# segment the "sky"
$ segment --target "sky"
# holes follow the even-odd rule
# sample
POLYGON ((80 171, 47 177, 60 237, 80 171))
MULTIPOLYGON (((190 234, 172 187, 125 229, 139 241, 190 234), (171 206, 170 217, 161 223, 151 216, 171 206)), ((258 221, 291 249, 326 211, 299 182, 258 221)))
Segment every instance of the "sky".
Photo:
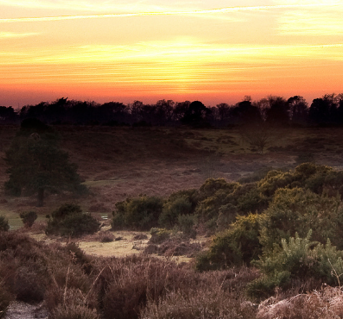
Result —
POLYGON ((343 1, 331 0, 298 1, 294 0, 181 0, 139 0, 0 0, 0 105, 18 107, 64 97, 71 99, 101 102, 114 101, 128 103, 139 100, 150 104, 162 99, 178 101, 199 100, 211 106, 221 103, 235 103, 250 95, 254 101, 274 94, 286 98, 296 95, 304 96, 308 101, 326 94, 343 93, 343 1))

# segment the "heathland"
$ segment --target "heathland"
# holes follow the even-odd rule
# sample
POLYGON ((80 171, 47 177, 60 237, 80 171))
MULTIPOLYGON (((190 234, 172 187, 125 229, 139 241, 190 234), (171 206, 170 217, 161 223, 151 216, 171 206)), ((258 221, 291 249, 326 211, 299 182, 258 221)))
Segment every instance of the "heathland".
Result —
MULTIPOLYGON (((157 126, 143 125, 72 125, 58 123, 52 126, 61 150, 69 155, 68 160, 76 165, 81 184, 87 188, 87 192, 75 194, 69 190, 46 191, 43 205, 37 208, 37 198, 28 192, 26 183, 20 196, 14 196, 4 186, 0 195, 0 229, 0 317, 15 318, 13 309, 33 304, 32 315, 54 318, 314 318, 338 318, 343 315, 341 281, 343 270, 343 242, 342 238, 343 212, 341 198, 343 191, 343 130, 340 126, 260 125, 213 127, 206 125, 157 126), (7 231, 6 219, 11 227, 7 231)), ((1 149, 0 182, 3 186, 9 180, 7 154, 20 128, 17 124, 1 125, 0 140, 1 149)), ((33 145, 41 143, 40 137, 30 135, 33 145)))

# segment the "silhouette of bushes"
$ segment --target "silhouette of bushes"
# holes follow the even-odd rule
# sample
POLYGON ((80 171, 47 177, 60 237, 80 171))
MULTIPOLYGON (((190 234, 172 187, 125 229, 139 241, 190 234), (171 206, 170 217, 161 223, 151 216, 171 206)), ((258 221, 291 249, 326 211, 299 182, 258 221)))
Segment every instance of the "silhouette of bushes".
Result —
POLYGON ((100 223, 88 213, 82 213, 81 207, 77 205, 69 204, 63 204, 60 208, 56 210, 52 213, 52 217, 48 220, 48 224, 46 230, 46 234, 51 235, 55 234, 56 235, 66 236, 77 237, 81 236, 85 234, 90 234, 94 233, 99 230, 100 223))
POLYGON ((32 226, 37 218, 38 217, 36 212, 32 211, 28 211, 30 212, 23 212, 19 215, 23 222, 24 226, 29 228, 32 227, 32 226))

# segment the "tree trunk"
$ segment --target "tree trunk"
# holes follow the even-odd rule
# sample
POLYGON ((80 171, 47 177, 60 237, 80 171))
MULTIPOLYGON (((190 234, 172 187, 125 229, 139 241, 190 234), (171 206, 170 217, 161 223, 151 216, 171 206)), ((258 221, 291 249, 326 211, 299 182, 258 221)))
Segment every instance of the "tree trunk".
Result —
POLYGON ((39 188, 38 190, 37 203, 37 207, 42 207, 44 202, 44 188, 39 188))

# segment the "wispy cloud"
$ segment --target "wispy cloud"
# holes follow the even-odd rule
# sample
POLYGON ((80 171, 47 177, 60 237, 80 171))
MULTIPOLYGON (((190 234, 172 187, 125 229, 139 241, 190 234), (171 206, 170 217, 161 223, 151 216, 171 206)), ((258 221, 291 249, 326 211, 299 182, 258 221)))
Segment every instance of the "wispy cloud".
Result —
POLYGON ((0 32, 0 39, 20 38, 35 36, 41 34, 39 33, 24 33, 6 32, 0 32))
MULTIPOLYGON (((86 15, 70 15, 54 16, 34 17, 12 18, 8 18, 0 19, 0 23, 27 22, 55 21, 83 19, 115 18, 130 17, 140 16, 177 15, 192 15, 201 16, 215 14, 225 14, 238 12, 253 11, 268 11, 273 10, 288 9, 314 7, 320 7, 327 6, 327 4, 321 3, 315 4, 293 4, 289 5, 285 4, 278 5, 264 6, 246 6, 219 8, 200 10, 171 11, 158 11, 127 13, 94 14, 86 15)), ((338 6, 338 4, 331 4, 334 6, 338 6)))

